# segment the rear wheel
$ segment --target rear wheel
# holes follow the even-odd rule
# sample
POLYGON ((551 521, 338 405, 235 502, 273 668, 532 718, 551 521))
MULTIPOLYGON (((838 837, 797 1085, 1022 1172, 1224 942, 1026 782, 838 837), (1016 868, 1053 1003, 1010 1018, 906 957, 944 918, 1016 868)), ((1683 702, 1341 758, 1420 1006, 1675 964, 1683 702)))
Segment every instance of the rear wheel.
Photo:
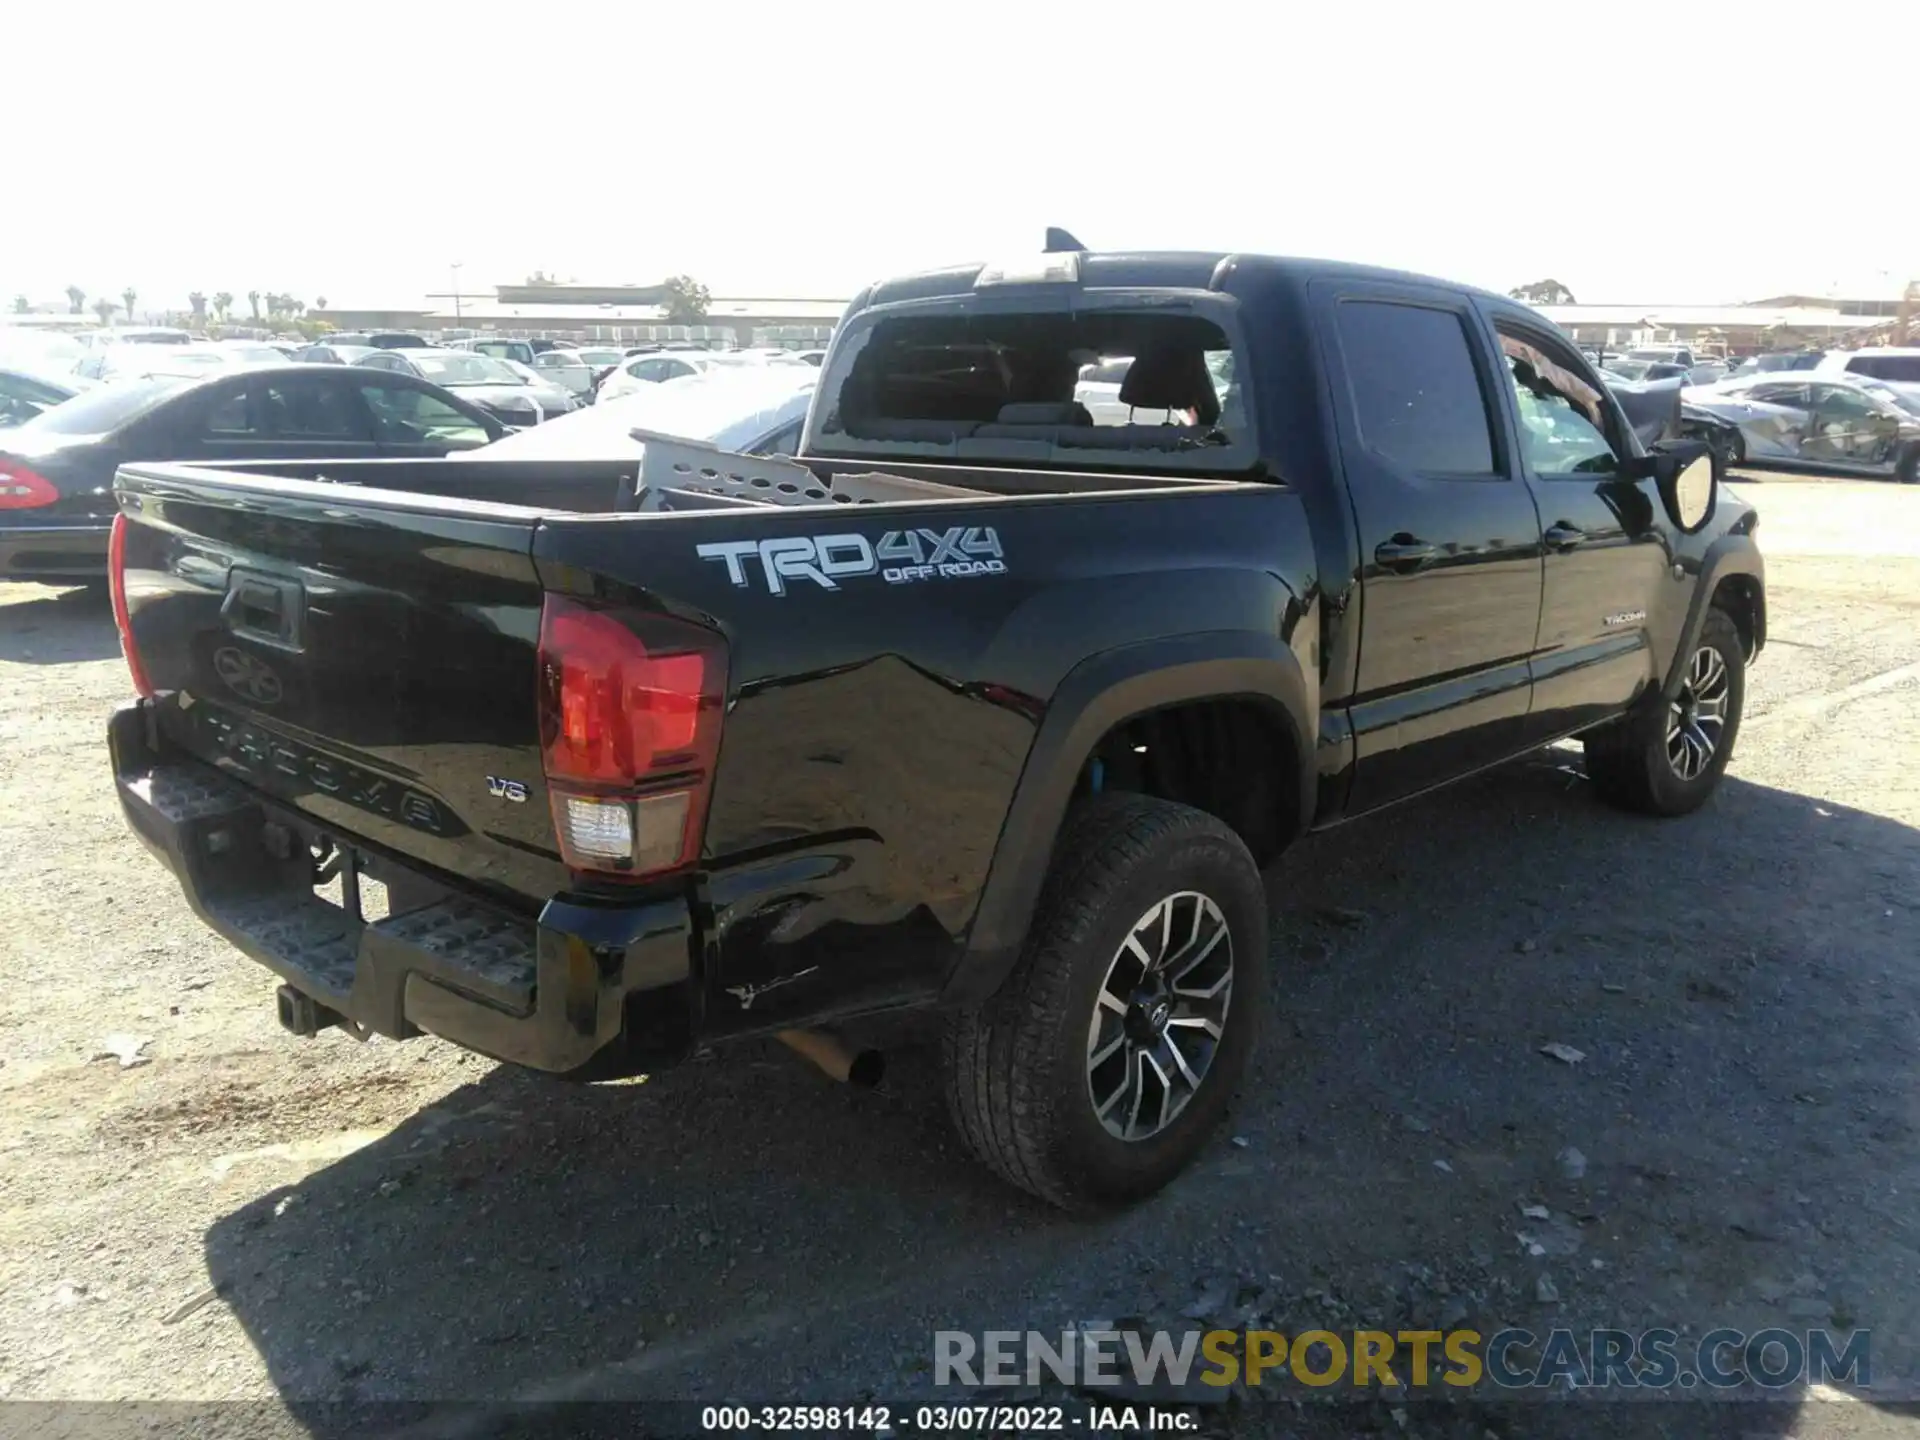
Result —
POLYGON ((1611 803, 1643 813, 1674 817, 1697 809, 1714 790, 1731 757, 1743 710, 1745 651, 1736 625, 1723 609, 1710 609, 1687 662, 1679 692, 1669 701, 1652 695, 1629 717, 1585 739, 1586 769, 1598 792, 1611 803))
POLYGON ((1920 483, 1920 441, 1908 445, 1899 458, 1896 468, 1896 477, 1901 484, 1913 484, 1920 483))
POLYGON ((1240 838, 1216 818, 1187 807, 1137 796, 1111 795, 1088 806, 1066 826, 1021 961, 993 997, 950 1018, 944 1046, 950 1110, 968 1148, 1003 1178, 1055 1204, 1077 1209, 1127 1202, 1162 1188, 1190 1162, 1226 1111, 1245 1068, 1265 999, 1267 940, 1264 894, 1258 870, 1240 838))
POLYGON ((1746 454, 1743 434, 1736 426, 1726 434, 1723 449, 1724 464, 1729 467, 1744 463, 1746 454))

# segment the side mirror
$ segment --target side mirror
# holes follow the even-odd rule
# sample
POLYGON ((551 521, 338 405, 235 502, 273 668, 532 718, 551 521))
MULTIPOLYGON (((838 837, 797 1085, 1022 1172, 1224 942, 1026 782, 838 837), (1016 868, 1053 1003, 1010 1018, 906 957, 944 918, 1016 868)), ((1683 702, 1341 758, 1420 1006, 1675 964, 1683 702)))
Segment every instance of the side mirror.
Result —
POLYGON ((1672 522, 1685 534, 1697 533, 1711 520, 1717 503, 1718 478, 1712 448, 1703 441, 1678 440, 1661 442, 1633 468, 1636 478, 1652 478, 1672 522))

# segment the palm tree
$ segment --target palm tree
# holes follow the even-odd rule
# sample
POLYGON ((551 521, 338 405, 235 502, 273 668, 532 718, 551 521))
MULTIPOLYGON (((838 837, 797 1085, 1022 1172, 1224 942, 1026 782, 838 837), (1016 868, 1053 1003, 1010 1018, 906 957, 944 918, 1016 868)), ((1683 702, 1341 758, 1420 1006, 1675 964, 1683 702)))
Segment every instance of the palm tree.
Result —
POLYGON ((257 289, 246 292, 249 301, 254 321, 258 323, 261 318, 261 293, 257 289))
POLYGON ((122 299, 129 323, 133 320, 135 303, 137 298, 135 289, 129 285, 122 293, 122 299))
POLYGON ((30 303, 25 294, 15 295, 12 304, 14 313, 19 314, 29 313, 30 303))
POLYGON ((84 313, 85 292, 76 286, 71 285, 64 291, 69 301, 71 314, 80 314, 84 313))
POLYGON ((103 297, 94 302, 91 308, 98 318, 102 326, 109 324, 116 308, 116 301, 103 297))
POLYGON ((222 291, 215 294, 212 301, 214 311, 221 323, 225 323, 234 300, 231 292, 222 291))
POLYGON ((189 295, 189 302, 193 317, 197 325, 203 326, 207 318, 207 296, 202 292, 196 290, 189 295))

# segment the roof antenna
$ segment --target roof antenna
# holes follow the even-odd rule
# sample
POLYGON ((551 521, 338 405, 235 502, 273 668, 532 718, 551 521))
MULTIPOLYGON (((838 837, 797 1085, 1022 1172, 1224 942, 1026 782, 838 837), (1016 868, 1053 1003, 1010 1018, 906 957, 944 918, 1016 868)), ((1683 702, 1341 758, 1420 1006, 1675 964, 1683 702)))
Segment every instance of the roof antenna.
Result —
POLYGON ((1082 252, 1088 248, 1069 233, 1060 227, 1048 227, 1045 232, 1045 253, 1068 252, 1082 252))

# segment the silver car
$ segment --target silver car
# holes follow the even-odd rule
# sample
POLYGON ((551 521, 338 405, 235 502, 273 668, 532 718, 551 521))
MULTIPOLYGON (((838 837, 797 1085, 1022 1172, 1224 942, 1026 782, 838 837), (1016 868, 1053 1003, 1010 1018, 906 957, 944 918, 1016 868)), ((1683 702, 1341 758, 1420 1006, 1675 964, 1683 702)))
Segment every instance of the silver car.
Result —
POLYGON ((1683 392, 1686 403, 1736 425, 1739 438, 1731 444, 1728 463, 1763 462, 1817 466, 1879 476, 1893 475, 1904 483, 1920 482, 1920 418, 1875 390, 1856 383, 1799 371, 1756 374, 1710 387, 1690 388, 1683 392))

